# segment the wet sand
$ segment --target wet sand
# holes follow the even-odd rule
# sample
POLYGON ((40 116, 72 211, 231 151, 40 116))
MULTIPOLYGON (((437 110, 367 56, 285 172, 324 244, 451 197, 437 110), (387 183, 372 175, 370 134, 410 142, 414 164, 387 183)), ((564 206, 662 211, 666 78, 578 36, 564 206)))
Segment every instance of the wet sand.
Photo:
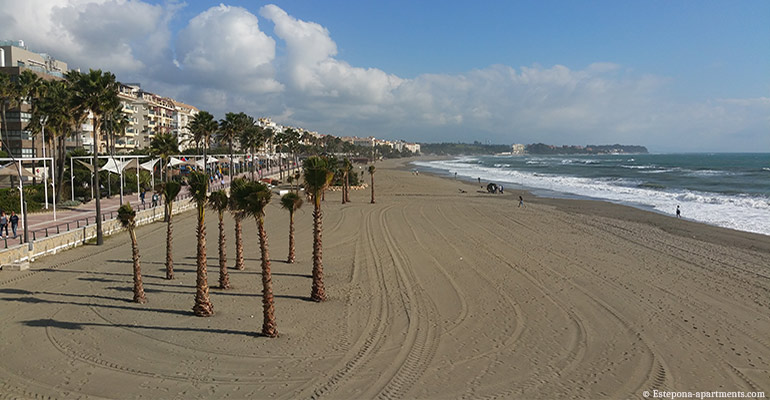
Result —
MULTIPOLYGON (((519 191, 507 189, 505 196, 481 193, 478 185, 422 174, 413 176, 400 160, 377 163, 375 204, 369 204, 369 189, 351 192, 352 204, 340 205, 340 192, 328 192, 324 204, 324 268, 328 302, 318 304, 308 301, 311 286, 312 206, 306 203, 296 216, 297 264, 286 264, 288 216, 274 197, 266 218, 272 264, 279 339, 258 337, 261 326, 259 251, 254 220, 244 222, 246 270, 229 270, 233 291, 211 290, 215 316, 201 319, 192 315, 195 278, 195 215, 192 211, 174 218, 175 280, 164 280, 165 224, 158 223, 137 229, 148 304, 132 304, 131 249, 126 232, 106 239, 104 247, 86 246, 37 260, 27 272, 0 271, 0 392, 9 397, 108 398, 642 398, 644 391, 770 391, 770 238, 689 222, 632 208, 591 201, 526 198, 526 208, 517 208, 519 191)), ((209 285, 217 283, 216 213, 207 210, 209 285)), ((232 218, 225 216, 229 265, 234 257, 232 218)))

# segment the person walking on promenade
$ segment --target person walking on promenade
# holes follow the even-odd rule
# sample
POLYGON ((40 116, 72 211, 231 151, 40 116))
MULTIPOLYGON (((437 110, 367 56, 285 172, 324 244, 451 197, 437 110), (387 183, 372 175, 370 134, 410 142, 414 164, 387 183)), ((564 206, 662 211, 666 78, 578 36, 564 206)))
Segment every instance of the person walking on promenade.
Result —
POLYGON ((19 219, 18 215, 15 214, 15 211, 11 211, 11 215, 10 218, 9 218, 13 234, 13 237, 16 238, 17 236, 17 231, 19 219))
POLYGON ((142 189, 140 193, 140 197, 141 203, 144 207, 145 203, 145 201, 146 189, 142 188, 142 189))
POLYGON ((152 207, 156 207, 158 204, 159 196, 157 192, 154 192, 152 198, 152 207))
POLYGON ((0 237, 7 237, 8 235, 8 218, 4 211, 0 213, 0 237), (3 231, 5 231, 5 233, 3 236, 3 231))

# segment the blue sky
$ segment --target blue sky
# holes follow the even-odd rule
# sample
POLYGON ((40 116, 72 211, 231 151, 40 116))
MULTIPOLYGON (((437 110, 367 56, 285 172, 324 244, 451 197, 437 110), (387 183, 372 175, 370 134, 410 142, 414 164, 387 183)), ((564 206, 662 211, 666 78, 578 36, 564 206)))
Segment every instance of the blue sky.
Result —
POLYGON ((140 81, 144 88, 207 109, 219 117, 228 111, 241 111, 324 133, 425 141, 542 142, 558 144, 621 143, 645 145, 655 151, 770 151, 770 1, 495 1, 470 3, 454 1, 278 1, 180 2, 128 0, 33 0, 23 5, 10 0, 0 0, 0 15, 12 6, 18 11, 15 23, 0 26, 2 38, 23 38, 31 48, 46 51, 78 67, 110 69, 123 81, 140 81))
MULTIPOLYGON (((484 1, 473 4, 463 1, 333 1, 272 1, 297 18, 316 22, 327 28, 338 45, 340 57, 356 66, 378 68, 409 79, 424 73, 458 73, 495 64, 518 66, 562 64, 570 68, 581 68, 596 62, 617 63, 640 72, 673 78, 679 97, 695 99, 705 96, 768 96, 770 88, 770 1, 579 1, 484 1)), ((179 30, 188 19, 209 7, 212 3, 192 1, 174 22, 179 30)), ((233 1, 225 3, 256 11, 263 3, 251 1, 233 1)), ((264 29, 269 31, 273 26, 267 23, 264 29)))

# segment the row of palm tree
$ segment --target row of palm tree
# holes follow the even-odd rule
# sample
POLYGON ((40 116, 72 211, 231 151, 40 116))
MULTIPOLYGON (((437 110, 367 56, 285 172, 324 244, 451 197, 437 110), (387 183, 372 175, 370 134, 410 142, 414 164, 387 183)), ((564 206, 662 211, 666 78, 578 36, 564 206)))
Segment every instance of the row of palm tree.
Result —
MULTIPOLYGON (((268 237, 264 227, 265 209, 273 196, 267 186, 257 181, 238 178, 233 181, 229 197, 224 190, 208 193, 208 179, 205 173, 194 171, 189 176, 190 193, 197 209, 196 291, 193 311, 196 316, 211 316, 215 312, 209 296, 206 245, 205 210, 207 205, 218 213, 219 231, 219 289, 230 289, 227 266, 223 217, 225 212, 229 210, 238 222, 248 217, 253 217, 257 224, 261 261, 263 316, 262 336, 277 337, 277 331, 270 259, 268 251, 268 237)), ((329 160, 325 157, 313 156, 303 162, 305 188, 313 202, 313 258, 311 300, 318 302, 327 300, 323 280, 322 247, 322 219, 321 200, 323 191, 327 189, 334 176, 329 160)), ((142 283, 134 220, 136 214, 128 203, 119 208, 118 218, 128 230, 131 240, 134 271, 134 301, 143 304, 146 300, 142 283)), ((287 263, 295 262, 294 214, 302 205, 302 200, 296 191, 292 191, 281 197, 281 206, 289 212, 289 248, 287 263)), ((167 230, 166 279, 173 279, 171 249, 172 221, 169 217, 167 230)), ((170 208, 179 190, 177 182, 165 182, 160 186, 170 208)))

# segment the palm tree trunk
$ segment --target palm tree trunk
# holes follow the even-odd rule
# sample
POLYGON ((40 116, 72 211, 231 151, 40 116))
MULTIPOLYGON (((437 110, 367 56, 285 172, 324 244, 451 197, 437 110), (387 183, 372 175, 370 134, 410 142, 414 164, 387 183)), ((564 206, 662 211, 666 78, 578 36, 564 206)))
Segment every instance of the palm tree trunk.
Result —
POLYGON ((350 171, 347 171, 345 175, 345 194, 346 202, 350 202, 350 196, 349 198, 350 188, 350 181, 349 177, 350 175, 350 171))
POLYGON ((289 252, 288 256, 287 263, 295 263, 295 257, 294 224, 294 211, 290 209, 290 218, 289 241, 289 252))
POLYGON ((254 154, 254 150, 252 146, 251 157, 251 180, 254 181, 255 177, 256 162, 254 154))
POLYGON ((209 294, 209 289, 207 281, 206 236, 205 238, 204 210, 201 203, 198 207, 197 249, 197 268, 196 291, 195 304, 193 308, 194 314, 197 316, 207 317, 213 315, 213 307, 210 301, 209 294))
POLYGON ((268 252, 267 236, 264 227, 264 218, 261 216, 257 218, 260 247, 262 259, 261 265, 262 269, 263 299, 263 321, 262 334, 268 337, 278 337, 278 332, 276 327, 274 303, 274 299, 272 287, 272 280, 270 262, 268 252))
POLYGON ((322 248, 322 215, 320 202, 316 199, 313 200, 315 205, 313 214, 314 224, 313 267, 312 274, 313 284, 312 282, 311 300, 318 302, 325 301, 326 297, 323 281, 322 248))
POLYGON ((219 289, 231 289, 227 267, 225 234, 223 218, 223 213, 221 210, 219 213, 219 265, 220 269, 219 282, 219 289))
POLYGON ((235 229, 236 251, 236 263, 235 268, 239 270, 243 270, 244 268, 243 245, 242 238, 242 218, 235 216, 235 229))
POLYGON ((131 238, 132 244, 133 270, 133 274, 134 286, 133 290, 134 296, 133 301, 137 303, 145 303, 147 302, 143 288, 139 258, 139 254, 137 240, 134 228, 129 226, 129 233, 131 238))
POLYGON ((66 147, 64 143, 65 137, 61 136, 55 139, 59 141, 58 147, 56 144, 55 146, 54 153, 58 153, 59 166, 56 172, 56 177, 57 183, 54 202, 55 201, 58 203, 61 197, 61 193, 63 190, 64 172, 64 168, 66 157, 66 147))
MULTIPOLYGON (((172 218, 169 216, 167 223, 167 238, 166 242, 167 246, 166 257, 166 279, 170 280, 174 278, 173 262, 172 247, 172 235, 173 229, 172 222, 172 218)), ((172 202, 168 202, 168 207, 171 207, 172 202)))
POLYGON ((94 118, 93 143, 93 154, 94 176, 95 202, 95 206, 97 229, 97 245, 103 245, 104 242, 102 225, 101 206, 100 197, 101 199, 99 174, 98 153, 98 129, 99 127, 98 118, 95 114, 94 118))
POLYGON ((375 204, 374 185, 374 174, 372 174, 370 175, 371 179, 371 204, 375 204))
POLYGON ((232 182, 233 176, 233 140, 229 138, 229 156, 230 154, 229 170, 228 174, 229 178, 229 182, 232 182))

